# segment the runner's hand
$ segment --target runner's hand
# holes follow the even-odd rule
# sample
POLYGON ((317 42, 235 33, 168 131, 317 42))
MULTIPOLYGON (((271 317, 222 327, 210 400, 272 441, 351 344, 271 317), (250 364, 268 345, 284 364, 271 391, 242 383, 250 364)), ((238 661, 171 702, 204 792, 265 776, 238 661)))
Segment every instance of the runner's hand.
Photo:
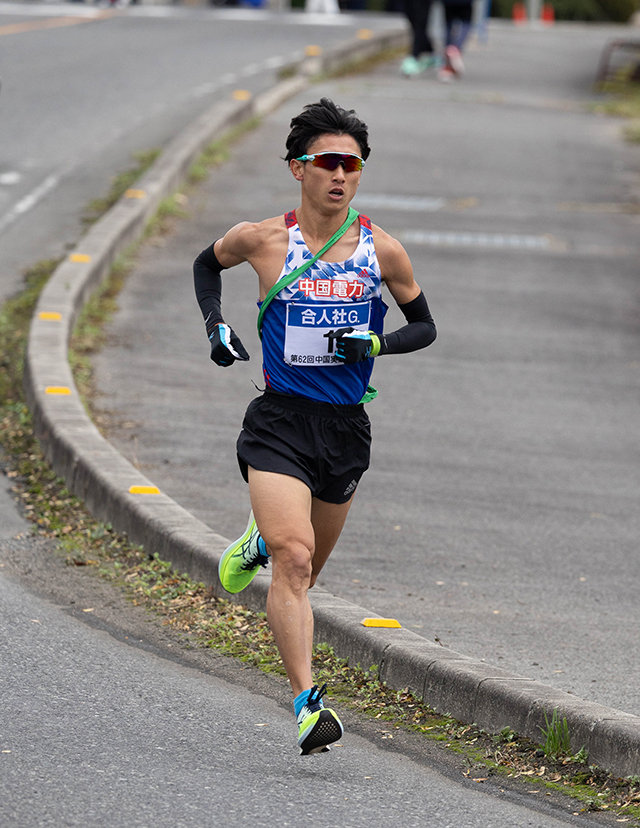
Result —
POLYGON ((210 358, 218 365, 225 367, 230 366, 235 360, 248 361, 250 357, 238 337, 230 327, 230 326, 224 323, 218 323, 213 330, 209 337, 211 344, 211 351, 210 358))
POLYGON ((346 327, 328 332, 325 336, 335 343, 335 356, 346 364, 353 364, 377 356, 380 350, 380 340, 376 334, 368 331, 356 330, 352 327, 346 327))

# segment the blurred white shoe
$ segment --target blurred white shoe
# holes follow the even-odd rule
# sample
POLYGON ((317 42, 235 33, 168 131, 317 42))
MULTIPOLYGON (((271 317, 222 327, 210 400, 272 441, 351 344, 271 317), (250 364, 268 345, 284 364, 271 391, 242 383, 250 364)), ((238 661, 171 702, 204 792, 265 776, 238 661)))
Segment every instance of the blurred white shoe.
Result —
POLYGON ((460 76, 464 74, 464 63, 459 49, 455 46, 451 45, 445 49, 445 55, 448 67, 457 75, 460 76))

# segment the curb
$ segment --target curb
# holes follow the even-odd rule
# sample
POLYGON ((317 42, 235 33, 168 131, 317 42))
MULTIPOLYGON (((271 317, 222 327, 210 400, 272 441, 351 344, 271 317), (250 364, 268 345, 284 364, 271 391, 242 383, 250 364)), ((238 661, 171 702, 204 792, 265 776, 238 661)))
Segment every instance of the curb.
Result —
MULTIPOLYGON (((295 74, 251 101, 218 103, 174 138, 136 186, 93 226, 54 273, 41 294, 32 319, 25 358, 25 395, 33 417, 34 432, 51 467, 97 519, 111 523, 115 529, 196 579, 212 586, 215 594, 229 598, 218 582, 217 561, 229 542, 160 491, 104 439, 86 413, 73 380, 66 353, 75 321, 90 295, 107 276, 117 256, 140 237, 164 197, 178 189, 192 163, 212 140, 246 119, 268 113, 305 88, 313 75, 334 70, 355 60, 365 60, 408 41, 405 33, 372 34, 341 45, 324 55, 312 57, 288 68, 295 74)), ((372 613, 317 587, 311 593, 316 639, 330 644, 339 656, 366 667, 377 665, 380 679, 399 691, 406 688, 436 711, 496 733, 507 727, 537 742, 553 711, 568 721, 572 750, 587 749, 590 762, 618 777, 640 774, 640 717, 596 704, 439 646, 408 630, 364 627, 361 620, 372 613)), ((270 576, 261 572, 242 594, 242 604, 264 611, 270 576)))

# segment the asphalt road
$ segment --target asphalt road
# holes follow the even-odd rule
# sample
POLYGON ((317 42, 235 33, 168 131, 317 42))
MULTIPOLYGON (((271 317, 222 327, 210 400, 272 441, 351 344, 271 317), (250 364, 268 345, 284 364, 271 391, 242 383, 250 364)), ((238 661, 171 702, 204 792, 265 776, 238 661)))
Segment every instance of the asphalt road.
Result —
POLYGON ((407 743, 399 748, 386 748, 381 729, 360 732, 355 721, 346 740, 327 756, 300 758, 292 738, 293 718, 283 691, 274 699, 274 680, 255 683, 237 665, 224 668, 213 655, 192 663, 168 660, 167 640, 159 650, 128 630, 116 638, 113 619, 107 629, 82 623, 74 617, 94 608, 81 605, 64 613, 57 604, 33 598, 10 579, 1 578, 0 598, 11 638, 0 641, 2 707, 0 821, 7 826, 205 826, 302 826, 310 823, 364 828, 375 822, 387 826, 494 826, 498 828, 593 824, 592 818, 572 816, 573 805, 464 778, 461 770, 439 760, 435 751, 407 743))
MULTIPOLYGON (((6 479, 0 488, 0 698, 0 823, 13 826, 78 825, 238 825, 305 825, 322 813, 325 824, 364 826, 376 819, 384 825, 493 826, 586 824, 587 817, 574 817, 569 803, 466 779, 455 761, 408 738, 384 739, 379 727, 344 715, 350 738, 327 757, 298 760, 288 691, 284 684, 211 654, 185 651, 178 641, 100 582, 66 566, 46 541, 34 538, 12 501, 6 479)), ((217 90, 193 92, 213 68, 204 61, 216 44, 235 68, 234 40, 253 31, 256 47, 273 46, 272 21, 251 23, 235 30, 224 27, 234 16, 177 9, 150 24, 151 10, 133 10, 88 24, 77 23, 49 30, 26 23, 94 12, 89 8, 27 5, 20 7, 0 5, 2 149, 0 179, 0 232, 4 249, 0 290, 3 300, 20 285, 19 270, 41 257, 59 255, 79 234, 79 211, 89 197, 101 193, 111 173, 127 164, 131 150, 161 144, 217 90), (174 81, 174 65, 194 69, 194 75, 174 81), (208 20, 216 25, 216 37, 205 27, 208 20), (198 34, 201 52, 194 52, 198 34)), ((344 24, 334 20, 329 29, 314 28, 314 42, 344 24)), ((294 27, 286 28, 282 43, 288 55, 294 27)), ((263 62, 255 73, 258 84, 266 81, 263 62)))
POLYGON ((284 681, 208 651, 188 648, 176 633, 160 625, 99 578, 69 566, 47 541, 29 536, 29 524, 17 517, 0 528, 0 698, 0 825, 18 828, 49 826, 168 826, 303 826, 321 819, 321 825, 365 828, 374 822, 391 827, 510 828, 515 825, 543 828, 613 824, 604 814, 575 815, 576 803, 519 782, 479 777, 453 754, 434 744, 340 710, 348 735, 327 755, 299 758, 289 688, 284 681))
POLYGON ((3 240, 0 288, 16 290, 22 268, 42 255, 61 255, 78 236, 78 213, 89 201, 106 192, 115 172, 130 166, 134 152, 161 147, 187 123, 221 96, 243 89, 254 94, 270 86, 282 64, 301 58, 308 46, 324 47, 354 37, 361 27, 402 26, 402 20, 371 16, 315 16, 261 13, 255 26, 256 13, 247 10, 154 6, 140 6, 118 11, 103 10, 91 4, 1 3, 0 8, 0 228, 3 240))
POLYGON ((191 263, 195 255, 236 221, 273 215, 295 206, 298 193, 280 158, 290 118, 310 99, 325 94, 358 111, 371 127, 373 149, 356 205, 405 242, 438 324, 439 339, 426 353, 378 359, 374 380, 382 395, 369 406, 374 432, 373 464, 360 489, 343 536, 320 580, 324 588, 459 651, 600 703, 634 713, 640 712, 640 664, 634 658, 639 620, 637 551, 639 472, 637 279, 638 275, 638 149, 622 142, 620 122, 594 114, 592 82, 602 47, 616 29, 565 25, 542 31, 499 26, 467 52, 468 75, 458 85, 442 86, 432 78, 400 79, 396 63, 379 67, 370 74, 321 83, 286 104, 239 144, 233 156, 189 201, 190 219, 141 255, 110 330, 110 344, 96 362, 100 403, 107 413, 112 441, 164 491, 224 536, 234 538, 245 525, 249 497, 237 471, 234 446, 244 408, 262 382, 255 329, 256 284, 247 267, 225 275, 224 313, 253 355, 251 363, 223 371, 210 364, 199 313, 191 292, 191 263))

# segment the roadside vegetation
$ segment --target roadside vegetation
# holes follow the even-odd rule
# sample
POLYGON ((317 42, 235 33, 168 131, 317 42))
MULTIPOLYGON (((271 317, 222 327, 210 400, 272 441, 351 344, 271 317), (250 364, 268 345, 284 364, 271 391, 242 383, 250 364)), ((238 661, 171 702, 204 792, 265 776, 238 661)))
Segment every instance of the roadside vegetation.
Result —
MULTIPOLYGON (((265 616, 213 595, 206 585, 192 581, 105 524, 94 520, 47 465, 32 433, 31 417, 22 392, 23 357, 30 321, 39 293, 59 262, 42 261, 26 272, 24 290, 0 308, 0 461, 28 518, 33 522, 33 532, 54 540, 58 555, 70 567, 107 580, 134 604, 143 607, 160 623, 172 631, 182 646, 214 649, 265 672, 285 676, 265 616)), ((586 752, 571 753, 567 723, 554 713, 541 731, 539 744, 523 739, 507 727, 496 736, 434 712, 408 692, 394 690, 381 683, 375 670, 347 664, 325 645, 314 648, 315 672, 331 685, 333 702, 374 720, 380 740, 391 740, 405 730, 442 745, 459 756, 463 775, 478 784, 521 779, 525 791, 541 796, 568 795, 570 812, 604 811, 613 814, 616 822, 640 827, 640 777, 617 779, 590 765, 586 752)), ((118 293, 135 258, 134 250, 113 271, 112 277, 84 310, 70 346, 77 385, 89 403, 92 392, 91 356, 102 344, 105 324, 116 309, 118 293)), ((168 217, 180 216, 188 201, 179 195, 170 202, 181 209, 167 209, 168 217)), ((227 155, 220 145, 210 150, 207 165, 223 159, 227 155)), ((156 233, 171 232, 166 220, 153 225, 156 233)), ((202 161, 192 180, 202 179, 202 161)), ((130 175, 120 187, 132 186, 130 175)))
POLYGON ((134 154, 135 164, 115 176, 106 195, 92 200, 85 208, 81 217, 81 221, 85 228, 92 224, 117 203, 124 194, 156 160, 160 153, 160 149, 153 149, 134 154))
POLYGON ((594 111, 605 115, 624 119, 623 133, 625 140, 631 143, 640 144, 640 60, 629 63, 620 69, 614 77, 605 80, 598 86, 598 91, 604 95, 604 99, 593 106, 594 111))

